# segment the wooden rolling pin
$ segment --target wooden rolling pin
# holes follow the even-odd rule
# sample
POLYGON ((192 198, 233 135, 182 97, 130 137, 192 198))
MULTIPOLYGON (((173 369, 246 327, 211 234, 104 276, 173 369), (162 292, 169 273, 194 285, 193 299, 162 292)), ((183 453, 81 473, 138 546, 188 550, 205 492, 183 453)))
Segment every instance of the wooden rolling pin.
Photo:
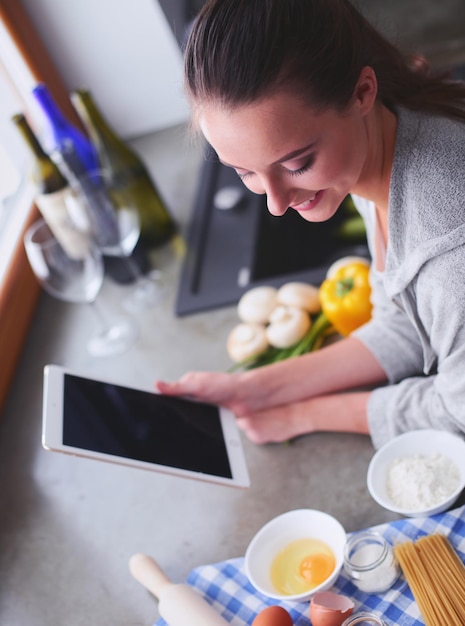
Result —
POLYGON ((159 601, 159 612, 162 618, 171 626, 229 626, 227 621, 198 593, 191 587, 185 584, 176 584, 171 581, 156 562, 150 556, 142 554, 134 554, 129 561, 129 568, 132 576, 154 595, 159 601))

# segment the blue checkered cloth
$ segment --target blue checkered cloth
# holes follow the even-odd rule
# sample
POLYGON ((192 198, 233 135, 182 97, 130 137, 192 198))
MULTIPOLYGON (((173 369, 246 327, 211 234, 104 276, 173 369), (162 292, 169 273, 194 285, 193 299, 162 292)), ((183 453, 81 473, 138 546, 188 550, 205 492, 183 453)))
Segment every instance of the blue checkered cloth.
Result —
MULTIPOLYGON (((249 582, 244 572, 244 557, 198 567, 191 572, 187 579, 187 583, 197 590, 232 626, 250 625, 258 613, 269 605, 280 605, 290 612, 294 626, 309 626, 309 603, 284 602, 268 598, 259 593, 249 582)), ((349 596, 355 603, 354 612, 369 611, 383 617, 388 626, 423 626, 424 622, 421 617, 418 607, 404 578, 401 576, 392 588, 382 594, 369 594, 359 591, 342 573, 331 590, 349 596)), ((465 561, 465 506, 427 518, 407 518, 370 528, 381 533, 392 545, 438 532, 447 536, 464 563, 465 561)), ((160 618, 154 626, 166 626, 166 622, 160 618)))

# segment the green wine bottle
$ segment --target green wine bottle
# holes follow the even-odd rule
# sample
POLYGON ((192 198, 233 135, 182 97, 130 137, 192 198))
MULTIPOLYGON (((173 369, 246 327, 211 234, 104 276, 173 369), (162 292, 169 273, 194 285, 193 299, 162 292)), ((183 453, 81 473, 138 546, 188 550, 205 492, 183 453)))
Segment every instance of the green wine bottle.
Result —
POLYGON ((42 216, 68 256, 74 259, 78 259, 85 256, 88 245, 88 235, 86 231, 88 223, 84 208, 79 205, 69 185, 68 181, 54 162, 44 150, 29 124, 23 113, 13 115, 12 120, 23 137, 33 157, 33 162, 30 174, 30 178, 36 189, 35 202, 42 216))
POLYGON ((177 230, 174 222, 144 164, 140 158, 112 129, 101 113, 88 90, 79 89, 71 92, 71 100, 87 131, 98 153, 101 167, 105 170, 111 181, 111 196, 114 202, 118 204, 118 191, 122 198, 130 198, 137 208, 140 217, 141 227, 141 241, 149 247, 158 247, 170 240, 177 230))

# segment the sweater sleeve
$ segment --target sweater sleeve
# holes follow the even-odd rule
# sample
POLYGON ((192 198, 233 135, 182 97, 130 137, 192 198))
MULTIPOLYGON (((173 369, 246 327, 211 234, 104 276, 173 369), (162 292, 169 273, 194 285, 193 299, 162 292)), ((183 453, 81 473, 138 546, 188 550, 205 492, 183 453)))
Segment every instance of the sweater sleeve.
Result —
POLYGON ((465 300, 463 293, 465 282, 465 246, 448 252, 428 262, 419 274, 415 287, 420 328, 428 342, 427 349, 436 355, 435 368, 429 373, 422 372, 418 365, 426 361, 421 356, 426 346, 403 334, 405 330, 404 322, 397 338, 392 328, 378 327, 383 340, 374 341, 373 330, 380 320, 375 318, 372 326, 359 329, 359 337, 377 357, 388 374, 390 384, 372 391, 368 404, 368 417, 371 435, 375 448, 380 446, 393 437, 409 430, 431 427, 465 435, 465 378, 464 374, 465 354, 465 300), (404 351, 396 355, 396 348, 405 339, 404 351), (409 371, 406 362, 417 365, 409 371), (397 366, 392 364, 396 356, 399 362, 397 366), (405 351, 405 344, 410 347, 405 351))
MULTIPOLYGON (((383 283, 383 273, 375 271, 372 266, 370 274, 371 290, 371 298, 373 306, 372 320, 367 324, 353 333, 373 354, 384 370, 390 383, 396 382, 406 377, 422 372, 423 364, 421 347, 417 332, 403 311, 387 296, 385 287, 383 283)), ((374 244, 376 225, 375 210, 374 203, 353 194, 353 200, 357 209, 363 217, 366 227, 368 245, 373 259, 375 255, 374 244)))
MULTIPOLYGON (((386 372, 388 384, 371 392, 367 406, 369 426, 374 445, 378 447, 394 436, 409 430, 432 427, 465 435, 465 244, 464 203, 465 184, 463 174, 465 128, 463 122, 399 109, 396 143, 389 195, 389 243, 387 251, 385 275, 373 276, 373 295, 375 310, 372 321, 357 331, 356 335, 374 355, 386 372), (399 304, 399 308, 389 299, 391 295, 399 304), (383 294, 383 281, 387 288, 383 294)), ((357 206, 365 219, 369 242, 373 242, 375 206, 361 198, 357 206)))

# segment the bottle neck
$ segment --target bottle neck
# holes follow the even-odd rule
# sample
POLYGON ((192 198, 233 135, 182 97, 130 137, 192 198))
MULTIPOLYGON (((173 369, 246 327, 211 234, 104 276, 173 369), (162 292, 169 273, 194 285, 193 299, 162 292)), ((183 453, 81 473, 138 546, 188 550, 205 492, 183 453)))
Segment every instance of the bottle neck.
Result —
POLYGON ((63 189, 68 186, 68 182, 50 156, 45 152, 28 123, 24 115, 20 113, 13 116, 13 121, 27 144, 35 159, 30 175, 32 182, 36 185, 39 192, 45 194, 52 193, 63 189))
POLYGON ((40 84, 33 88, 32 92, 42 109, 53 123, 60 126, 64 126, 67 124, 66 120, 44 84, 40 84))
POLYGON ((12 120, 16 125, 23 138, 35 157, 39 159, 47 159, 49 158, 42 147, 37 139, 24 115, 20 113, 13 116, 12 120))
POLYGON ((120 143, 120 140, 111 128, 106 120, 96 105, 90 93, 86 90, 81 89, 71 92, 71 100, 76 110, 93 140, 95 144, 99 144, 99 135, 107 141, 120 143))

